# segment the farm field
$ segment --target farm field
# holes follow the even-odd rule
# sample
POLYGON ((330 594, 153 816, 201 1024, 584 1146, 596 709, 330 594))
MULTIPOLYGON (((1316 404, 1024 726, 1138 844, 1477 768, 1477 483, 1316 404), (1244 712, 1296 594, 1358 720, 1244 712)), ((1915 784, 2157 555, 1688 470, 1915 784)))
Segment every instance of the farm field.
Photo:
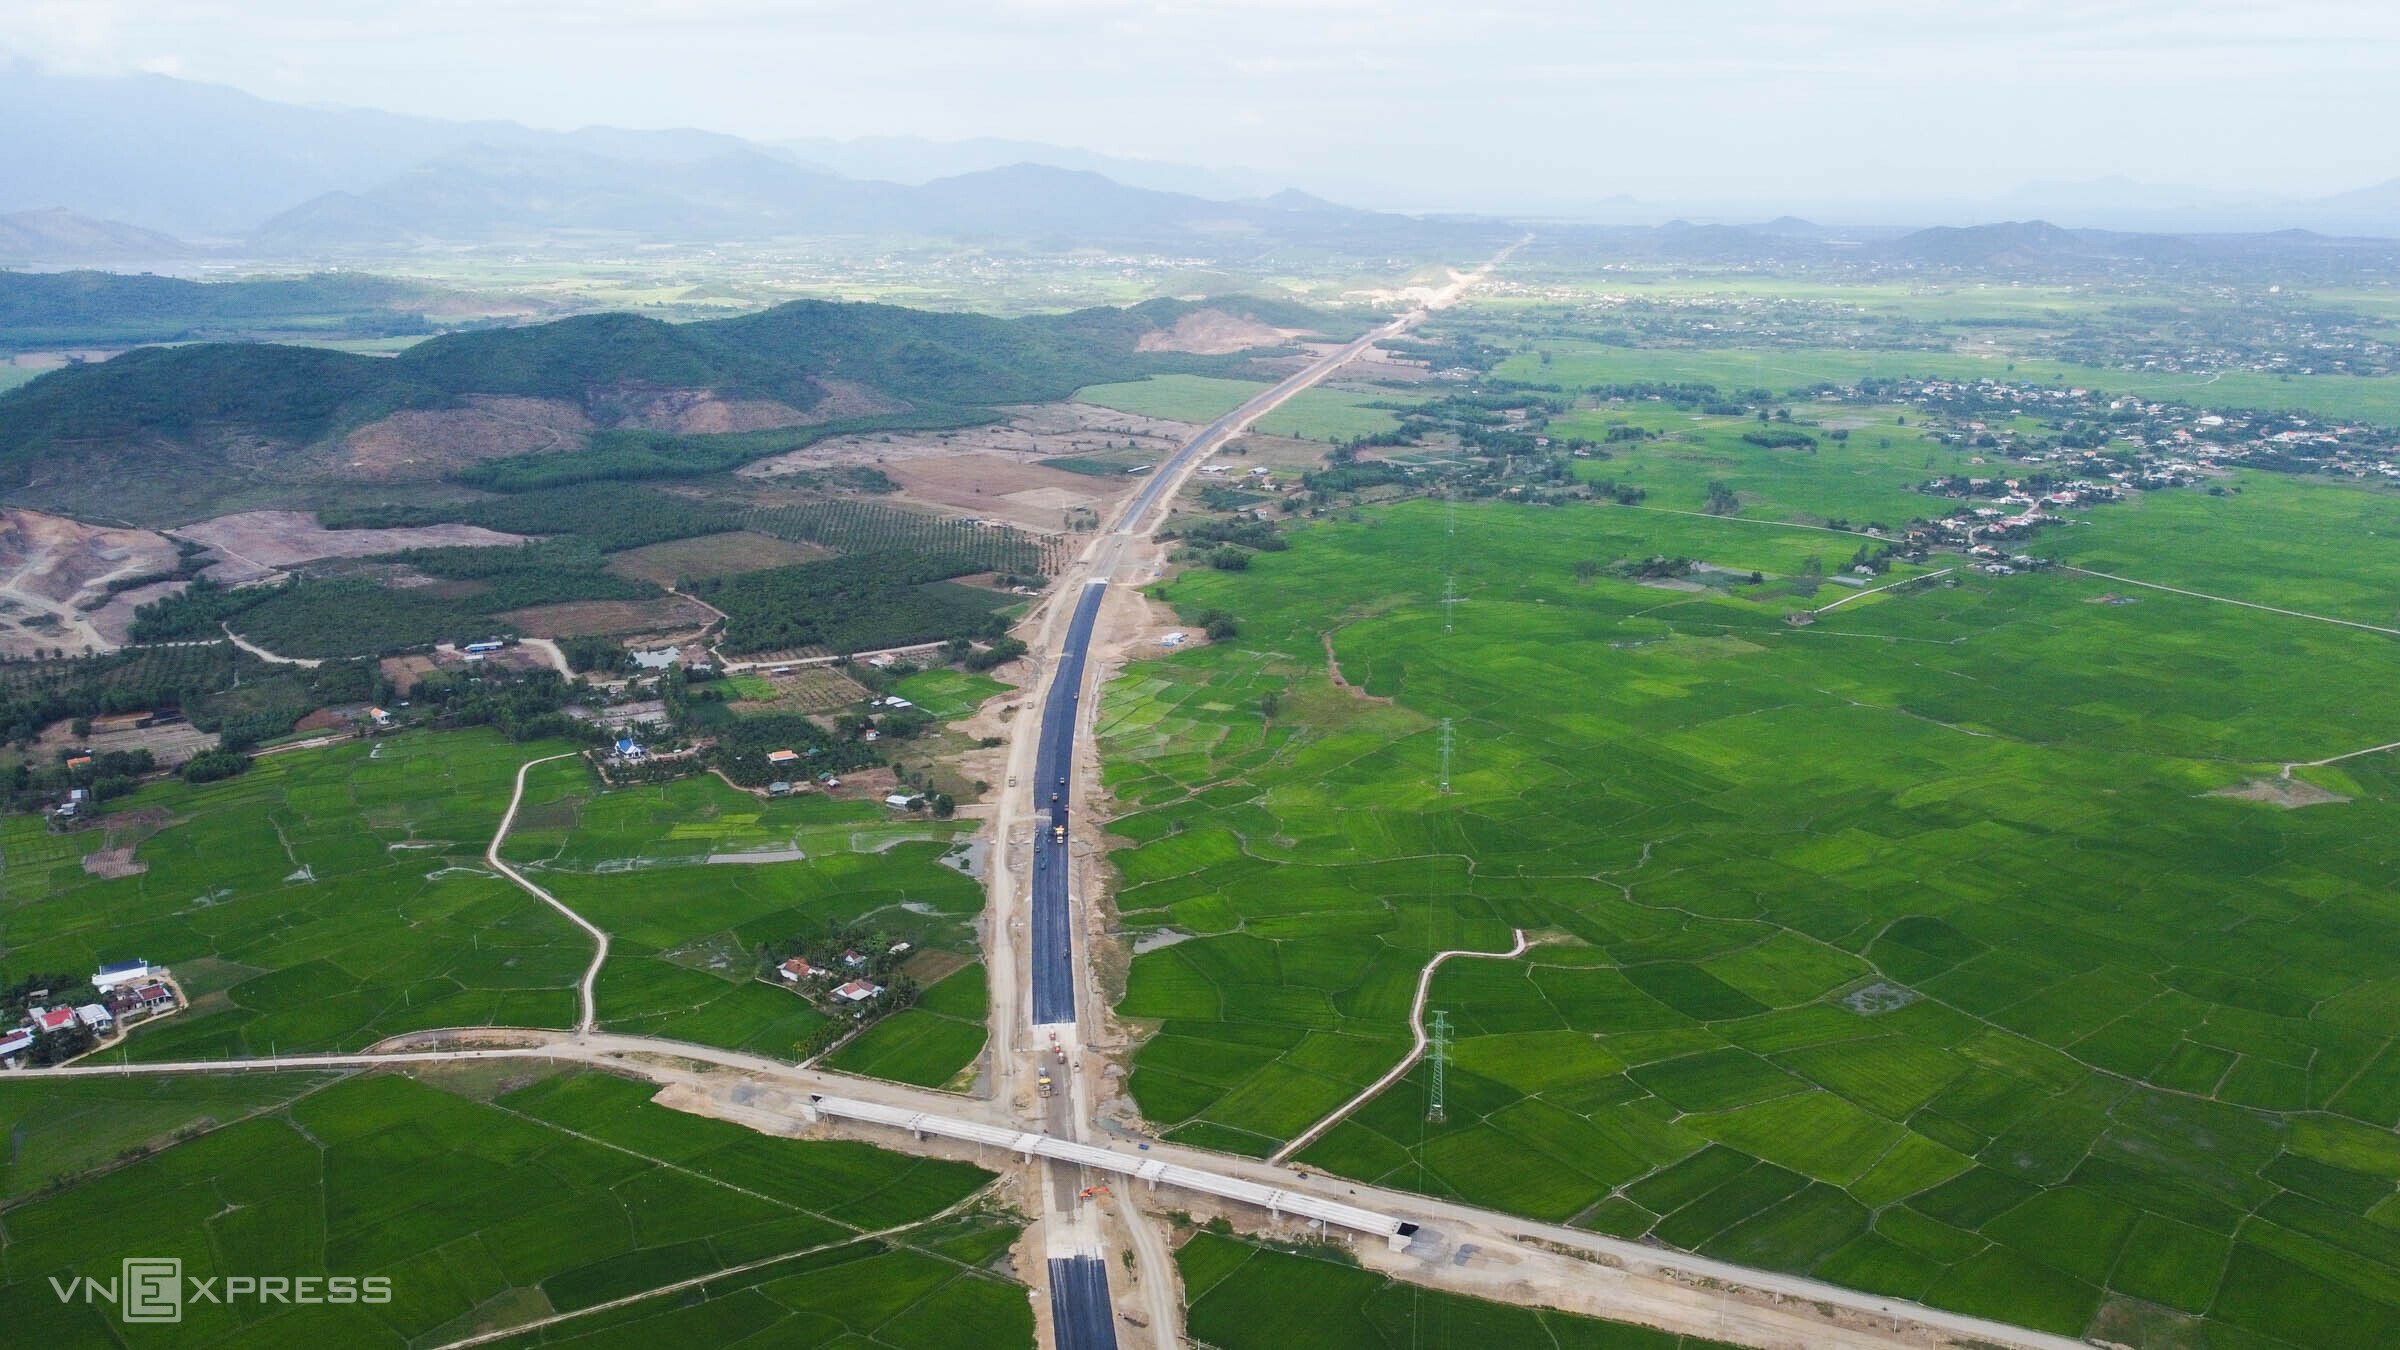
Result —
POLYGON ((271 1111, 334 1080, 331 1074, 255 1072, 236 1075, 42 1081, 0 1077, 0 1137, 12 1141, 0 1158, 0 1210, 57 1182, 119 1162, 129 1150, 161 1148, 187 1131, 228 1125, 258 1112, 271 1111))
POLYGON ((729 685, 739 693, 740 701, 735 705, 738 712, 768 712, 823 713, 844 709, 869 697, 869 691, 839 667, 829 665, 793 666, 786 675, 776 675, 756 669, 727 677, 729 685))
POLYGON ((2387 425, 2400 423, 2400 376, 2277 375, 2243 370, 2203 373, 2122 370, 2025 356, 1929 351, 1822 348, 1626 348, 1546 341, 1547 363, 1538 351, 1513 354, 1493 369, 1497 377, 1573 390, 1594 385, 1648 381, 1703 381, 1729 388, 1763 388, 1780 393, 1821 383, 1913 376, 2004 380, 2085 387, 2113 393, 2185 400, 2201 405, 2310 410, 2327 416, 2363 418, 2387 425))
POLYGON ((135 839, 136 875, 105 878, 86 872, 82 858, 105 840, 101 830, 51 834, 37 817, 11 816, 0 826, 0 980, 43 974, 86 975, 103 961, 138 957, 173 967, 193 1006, 133 1035, 115 1054, 164 1059, 358 1048, 399 1032, 449 1025, 566 1026, 575 1016, 573 985, 589 953, 584 939, 563 918, 483 867, 481 854, 505 807, 516 765, 564 745, 518 745, 479 730, 392 738, 266 757, 240 777, 202 787, 160 782, 110 804, 111 833, 135 839))
POLYGON ((564 761, 535 768, 506 856, 570 906, 612 934, 612 950, 597 989, 601 1022, 610 1029, 792 1057, 825 1027, 825 1017, 792 992, 757 979, 761 946, 799 934, 851 928, 884 932, 922 947, 972 950, 971 920, 984 901, 971 878, 940 860, 974 828, 972 822, 896 820, 876 801, 836 801, 817 794, 768 801, 730 788, 711 775, 599 793, 581 765, 564 761))
POLYGON ((114 1272, 123 1256, 179 1256, 188 1276, 273 1272, 387 1277, 389 1302, 303 1308, 190 1303, 177 1343, 286 1346, 426 1344, 599 1304, 731 1267, 767 1263, 707 1286, 708 1298, 664 1297, 551 1327, 545 1340, 644 1335, 675 1343, 740 1335, 820 1344, 849 1335, 892 1346, 1031 1344, 1031 1317, 1023 1288, 986 1268, 1013 1229, 961 1210, 992 1178, 970 1165, 915 1159, 857 1144, 778 1139, 648 1104, 649 1086, 598 1075, 567 1074, 466 1096, 402 1076, 360 1076, 307 1092, 282 1107, 7 1208, 0 1308, 14 1340, 61 1345, 111 1342, 117 1328, 107 1304, 61 1303, 47 1279, 114 1272))
POLYGON ((1202 425, 1230 411, 1270 387, 1266 382, 1178 373, 1155 376, 1146 379, 1089 386, 1076 392, 1074 400, 1139 415, 1202 425))
POLYGON ((671 587, 688 578, 722 575, 802 563, 829 556, 825 548, 752 531, 734 530, 644 545, 611 555, 608 568, 619 575, 671 587))
MULTIPOLYGON (((1604 505, 1456 508, 1418 501, 1307 528, 1241 573, 1189 572, 1166 588, 1176 606, 1237 614, 1239 639, 1129 668, 1106 692, 1099 722, 1126 928, 1188 935, 1134 959, 1119 1014, 1154 1032, 1134 1057, 1129 1093, 1169 1137, 1265 1155, 1397 1061, 1418 968, 1437 949, 1505 950, 1516 927, 1540 942, 1522 960, 1453 959, 1431 991, 1456 1030, 1443 1124, 1427 1123, 1423 1068, 1299 1155, 1301 1163, 2062 1332, 2133 1342, 2374 1347, 2400 1336, 2400 1250, 2386 1243, 2400 1188, 2400 1054, 2390 1050, 2400 765, 2376 755, 2298 774, 2337 800, 2296 810, 2217 794, 2307 761, 2400 738, 2378 715, 2396 654, 2388 637, 2161 593, 2104 605, 2110 584, 2064 572, 1953 580, 1876 596, 1795 628, 1774 585, 1676 592, 1574 568, 1662 554, 1784 575, 1856 536, 1604 505), (1448 793, 1440 790, 1440 720, 1453 730, 1448 793), (1326 677, 1326 630, 1349 691, 1326 677), (1445 577, 1461 597, 1444 632, 1445 577)), ((2338 533, 2271 536, 2257 595, 2364 605, 2391 565, 2338 533)), ((2163 570, 2209 497, 2190 492, 2098 509, 2069 538, 2163 570)), ((2262 486, 2229 503, 2262 526, 2306 508, 2262 486)), ((1765 477, 1760 509, 1811 510, 1797 491, 1765 477)))
POLYGON ((1201 1343, 1227 1350, 1442 1350, 1448 1347, 1552 1346, 1591 1350, 1716 1350, 1718 1343, 1544 1309, 1534 1309, 1400 1284, 1355 1265, 1311 1253, 1264 1246, 1212 1231, 1201 1231, 1177 1250, 1176 1261, 1185 1283, 1191 1334, 1201 1343))
POLYGON ((968 717, 987 700, 1014 687, 989 676, 947 669, 935 669, 906 677, 893 685, 892 692, 942 721, 952 721, 968 717))
MULTIPOLYGON (((1173 373, 1130 382, 1091 386, 1077 392, 1076 400, 1139 415, 1202 424, 1216 419, 1272 386, 1263 382, 1173 373)), ((1380 402, 1415 402, 1424 396, 1397 390, 1320 387, 1304 390, 1258 420, 1255 429, 1263 434, 1332 441, 1389 430, 1399 424, 1388 412, 1368 405, 1380 402)))
POLYGON ((1897 527, 1938 510, 1938 500, 1914 490, 1929 478, 1970 469, 1970 452, 1932 442, 1917 427, 1898 425, 1905 411, 1887 408, 1794 409, 1795 423, 1776 427, 1812 436, 1817 444, 1807 449, 1769 449, 1741 440, 1763 429, 1747 418, 1703 415, 1651 403, 1568 413, 1551 421, 1552 434, 1603 440, 1613 428, 1638 428, 1659 438, 1611 444, 1609 458, 1577 461, 1573 470, 1583 481, 1607 480, 1644 489, 1649 507, 1703 511, 1711 482, 1724 483, 1741 501, 1741 517, 1818 524, 1837 519, 1897 527), (1832 430, 1847 431, 1847 439, 1833 440, 1832 430))

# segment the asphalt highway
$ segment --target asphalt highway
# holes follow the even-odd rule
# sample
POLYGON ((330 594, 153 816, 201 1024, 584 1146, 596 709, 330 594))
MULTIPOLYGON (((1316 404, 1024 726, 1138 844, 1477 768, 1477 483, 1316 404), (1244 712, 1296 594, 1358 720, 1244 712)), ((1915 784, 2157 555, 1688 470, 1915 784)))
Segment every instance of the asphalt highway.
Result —
POLYGON ((1116 1350, 1117 1344, 1104 1262, 1090 1255, 1051 1259, 1048 1264, 1054 1334, 1057 1350, 1116 1350))
POLYGON ((1031 965, 1034 1025, 1073 1023, 1076 1019, 1073 911, 1069 889, 1069 855, 1064 832, 1069 823, 1074 749, 1079 720, 1079 701, 1088 646, 1107 587, 1096 580, 1085 585, 1065 638, 1044 707, 1032 792, 1037 823, 1032 876, 1031 965))

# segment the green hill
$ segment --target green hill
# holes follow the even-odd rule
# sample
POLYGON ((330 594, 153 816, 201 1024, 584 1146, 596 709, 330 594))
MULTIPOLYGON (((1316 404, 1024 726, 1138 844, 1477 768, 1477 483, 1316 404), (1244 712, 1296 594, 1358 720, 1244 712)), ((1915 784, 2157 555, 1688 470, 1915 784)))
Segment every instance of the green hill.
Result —
POLYGON ((1142 337, 1197 306, 1171 301, 1014 319, 807 300, 740 317, 676 325, 621 312, 436 337, 389 358, 277 345, 208 343, 137 350, 105 362, 61 369, 0 397, 0 495, 73 508, 118 483, 137 489, 146 475, 180 484, 173 505, 146 506, 139 490, 109 510, 136 520, 180 518, 215 503, 313 505, 342 474, 344 457, 329 450, 340 436, 400 411, 461 408, 478 395, 556 400, 600 425, 585 453, 486 451, 476 464, 429 470, 482 486, 521 488, 600 477, 656 477, 713 472, 835 432, 901 423, 957 424, 998 405, 1062 399, 1079 387, 1169 370, 1222 370, 1230 359, 1136 350, 1142 337), (660 430, 614 411, 671 390, 772 401, 821 414, 823 425, 711 437, 660 430), (860 417, 856 399, 829 401, 827 380, 886 409, 860 417))
POLYGON ((425 331, 421 309, 443 297, 439 290, 415 283, 355 273, 200 282, 171 277, 83 270, 55 273, 0 272, 0 352, 187 341, 262 331, 356 334, 425 331))

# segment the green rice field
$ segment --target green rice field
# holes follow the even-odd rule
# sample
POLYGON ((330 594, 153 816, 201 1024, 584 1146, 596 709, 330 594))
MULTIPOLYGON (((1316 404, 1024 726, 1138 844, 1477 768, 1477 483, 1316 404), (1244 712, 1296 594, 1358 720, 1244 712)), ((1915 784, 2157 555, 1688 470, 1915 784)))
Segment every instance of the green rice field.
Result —
POLYGON ((610 1029, 793 1057, 825 1023, 824 1015, 785 988, 756 979, 762 945, 825 930, 878 929, 927 947, 972 948, 970 921, 985 901, 975 881, 940 860, 974 829, 973 822, 896 820, 876 801, 837 801, 817 793, 766 801, 707 776, 601 793, 581 764, 563 761, 534 769, 507 856, 568 905, 611 933, 612 948, 597 989, 601 1022, 610 1029))
POLYGON ((111 829, 52 834, 36 816, 0 820, 0 980, 42 973, 86 975, 101 962, 137 957, 172 966, 193 1006, 133 1035, 118 1053, 144 1058, 235 1056, 283 1051, 355 1049, 400 1032, 451 1025, 570 1026, 575 1014, 574 984, 590 952, 586 940, 559 915, 482 866, 482 852, 505 806, 517 765, 563 745, 516 745, 484 730, 396 737, 261 758, 241 777, 197 788, 168 780, 111 803, 111 829), (87 870, 84 859, 114 838, 131 849, 138 874, 105 879, 87 870))
POLYGON ((1226 1350, 1447 1350, 1452 1347, 1551 1346, 1590 1350, 1715 1350, 1723 1344, 1543 1309, 1527 1308, 1397 1283, 1329 1254, 1264 1246, 1205 1230, 1179 1248, 1175 1257, 1186 1287, 1190 1332, 1199 1342, 1226 1350))
MULTIPOLYGON (((1193 423, 1206 423, 1233 410, 1271 386, 1262 382, 1172 373, 1137 381, 1091 386, 1077 392, 1075 400, 1132 414, 1193 423)), ((1322 386, 1304 390, 1258 420, 1254 429, 1263 434, 1334 441, 1389 430, 1399 425, 1397 418, 1374 403, 1415 402, 1423 396, 1399 390, 1361 389, 1322 386)))
POLYGON ((947 669, 934 669, 908 676, 896 683, 891 692, 909 701, 939 720, 954 721, 968 717, 987 700, 1014 687, 988 676, 947 669))
MULTIPOLYGON (((14 1344, 115 1344, 124 1333, 107 1303, 61 1302, 49 1285, 81 1275, 112 1278, 124 1256, 178 1257, 193 1278, 269 1272, 388 1279, 388 1301, 308 1307, 188 1301, 174 1344, 421 1346, 561 1314, 568 1318, 510 1344, 629 1342, 1014 1347, 1032 1344, 1027 1293, 994 1266, 1016 1231, 971 1206, 992 1175, 965 1164, 915 1159, 853 1143, 791 1141, 648 1104, 649 1086, 598 1075, 568 1074, 459 1094, 396 1075, 251 1089, 283 1103, 235 1122, 215 1118, 227 1086, 179 1081, 154 1094, 156 1111, 181 1092, 196 1134, 166 1150, 6 1204, 0 1259, 0 1319, 14 1344)), ((0 1084, 0 1111, 13 1115, 54 1089, 0 1084)))
POLYGON ((1499 363, 1494 375, 1572 390, 1597 385, 1646 381, 1701 381, 1729 389, 1761 388, 1780 393, 1824 383, 1908 376, 1997 380, 2079 387, 2211 406, 2310 410, 2330 416, 2368 419, 2387 426, 2400 422, 2400 376, 2282 375, 2240 370, 2204 373, 2131 371, 2005 354, 1827 348, 1631 348, 1561 342, 1544 344, 1551 356, 1546 365, 1535 351, 1516 354, 1499 363))
MULTIPOLYGON (((1175 605, 1236 613, 1241 638, 1131 667, 1106 690, 1100 724, 1125 925, 1183 939, 1135 958, 1119 1012, 1147 1029, 1128 1087, 1169 1137, 1263 1156, 1398 1061, 1417 969, 1437 949, 1505 950, 1519 927, 1539 942, 1524 959, 1454 959, 1432 988, 1455 1033, 1443 1123, 1429 1123, 1423 1067, 1302 1153, 1302 1164, 2057 1331, 2146 1344, 2381 1346, 2400 1336, 2400 1051, 2391 1046, 2400 928, 2387 900, 2400 865, 2400 766, 2388 752, 2294 773, 2326 798, 2298 809, 2220 794, 2307 761, 2400 740, 2384 695, 2400 655, 2387 636, 2055 572, 1949 578, 1873 596, 1795 628, 1798 600, 1773 582, 1676 590, 1607 576, 1608 563, 1672 554, 1771 577, 1845 559, 1856 538, 1787 524, 1838 506, 1801 480, 1736 460, 1754 507, 1731 519, 1617 507, 1399 504, 1305 529, 1243 573, 1190 572, 1166 586, 1175 605), (1327 678, 1324 633, 1352 691, 1327 678)), ((2357 541, 2390 519, 2391 493, 2245 474, 2235 495, 2155 494, 2048 535, 2070 559, 2266 603, 2368 616, 2400 590, 2400 556, 2357 541)), ((1889 490, 1862 453, 1861 495, 1889 490)))

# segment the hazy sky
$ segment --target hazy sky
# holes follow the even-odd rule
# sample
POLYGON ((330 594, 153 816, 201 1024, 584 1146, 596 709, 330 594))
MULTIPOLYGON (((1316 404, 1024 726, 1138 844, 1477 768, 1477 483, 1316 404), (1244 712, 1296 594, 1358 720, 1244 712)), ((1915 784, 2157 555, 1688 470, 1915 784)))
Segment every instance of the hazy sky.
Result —
POLYGON ((2400 4, 2390 0, 1810 0, 1652 0, 1638 4, 1552 0, 134 0, 0 0, 0 48, 64 71, 157 70, 290 101, 339 103, 454 117, 503 117, 541 126, 694 126, 764 138, 890 134, 1022 137, 1139 156, 1276 170, 1302 185, 1405 205, 1636 196, 1787 201, 2002 192, 2028 180, 2107 176, 2310 194, 2400 176, 2400 4))

